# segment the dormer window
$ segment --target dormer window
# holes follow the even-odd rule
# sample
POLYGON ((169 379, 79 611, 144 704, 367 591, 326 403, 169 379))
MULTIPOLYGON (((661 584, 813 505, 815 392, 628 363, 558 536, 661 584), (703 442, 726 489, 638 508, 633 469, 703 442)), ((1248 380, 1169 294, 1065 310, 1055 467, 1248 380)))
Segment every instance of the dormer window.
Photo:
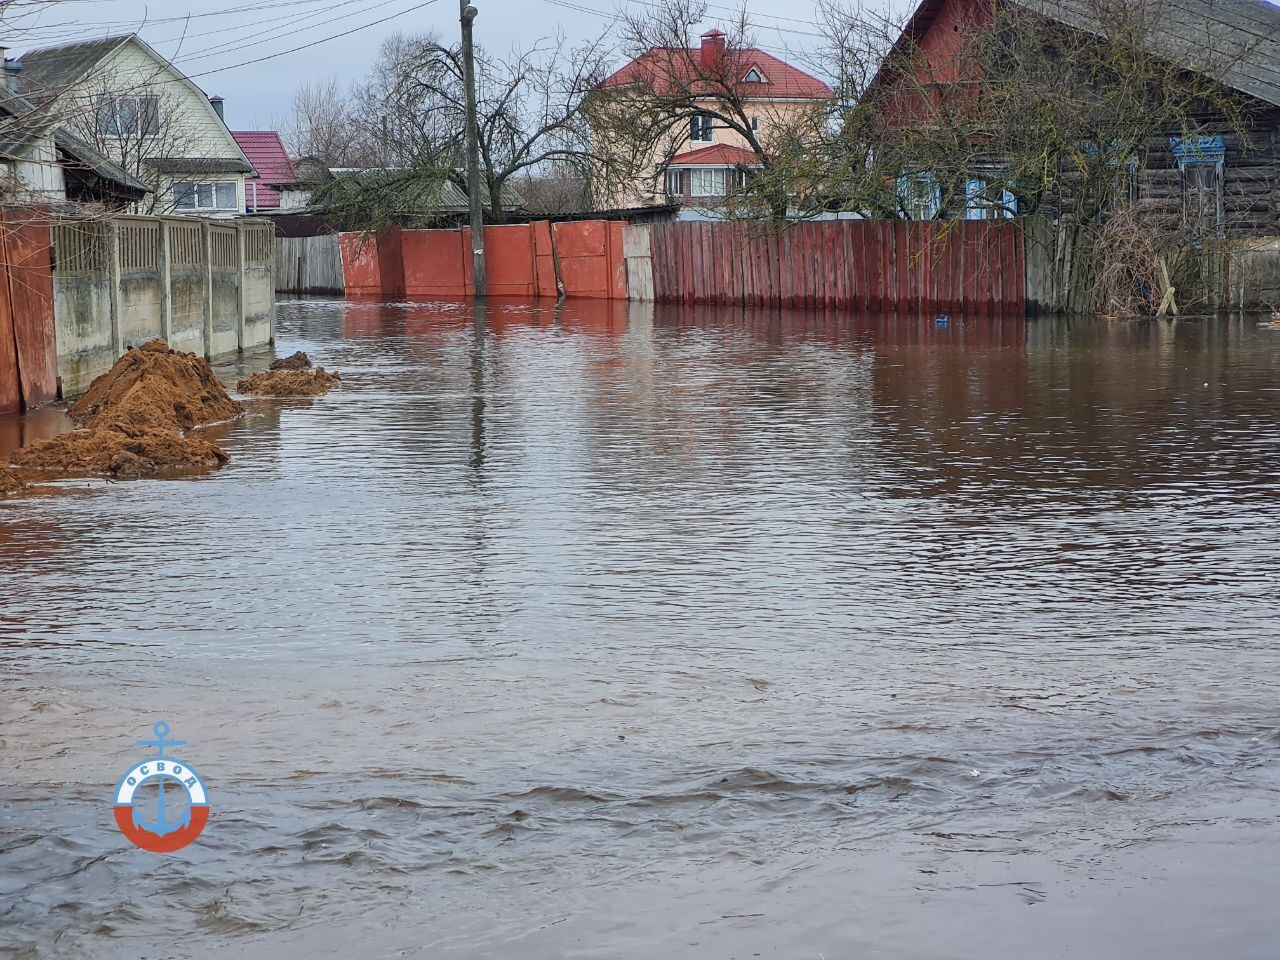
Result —
POLYGON ((762 73, 755 67, 751 67, 744 77, 742 82, 753 83, 764 83, 768 82, 762 73))

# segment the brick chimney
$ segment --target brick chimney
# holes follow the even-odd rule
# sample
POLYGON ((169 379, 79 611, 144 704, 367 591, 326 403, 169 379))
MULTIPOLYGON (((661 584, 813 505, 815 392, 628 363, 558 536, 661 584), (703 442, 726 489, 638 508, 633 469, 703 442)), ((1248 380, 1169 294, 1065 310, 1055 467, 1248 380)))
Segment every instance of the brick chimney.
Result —
POLYGON ((713 29, 701 35, 700 60, 702 68, 709 71, 715 69, 726 48, 726 36, 721 30, 713 29))

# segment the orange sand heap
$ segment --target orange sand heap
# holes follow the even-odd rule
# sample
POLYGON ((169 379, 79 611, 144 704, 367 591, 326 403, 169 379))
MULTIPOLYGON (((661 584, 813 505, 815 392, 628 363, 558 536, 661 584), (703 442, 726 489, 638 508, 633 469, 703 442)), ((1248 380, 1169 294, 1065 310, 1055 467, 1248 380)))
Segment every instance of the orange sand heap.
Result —
POLYGON ((272 361, 269 367, 270 370, 307 370, 311 368, 312 364, 308 355, 302 351, 297 351, 288 357, 276 359, 272 361))
POLYGON ((256 396, 273 397, 312 397, 324 394, 342 381, 339 374, 326 372, 323 367, 312 370, 310 358, 300 350, 289 357, 274 361, 268 371, 258 373, 238 381, 237 388, 240 392, 256 396))
POLYGON ((103 473, 124 476, 139 476, 168 469, 219 465, 229 458, 215 443, 183 433, 189 428, 233 419, 241 411, 204 360, 192 354, 174 352, 160 339, 128 351, 108 372, 94 380, 89 389, 69 410, 71 417, 86 428, 27 445, 14 454, 13 463, 34 471, 65 473, 103 473))
POLYGON ((0 465, 0 498, 15 494, 25 489, 26 485, 25 481, 14 471, 0 465))
POLYGON ((233 419, 240 414, 240 406, 229 397, 223 385, 214 375, 207 361, 191 353, 181 353, 171 350, 165 341, 157 339, 130 350, 105 374, 95 379, 87 391, 69 410, 70 417, 83 426, 106 426, 116 424, 183 430, 233 419))

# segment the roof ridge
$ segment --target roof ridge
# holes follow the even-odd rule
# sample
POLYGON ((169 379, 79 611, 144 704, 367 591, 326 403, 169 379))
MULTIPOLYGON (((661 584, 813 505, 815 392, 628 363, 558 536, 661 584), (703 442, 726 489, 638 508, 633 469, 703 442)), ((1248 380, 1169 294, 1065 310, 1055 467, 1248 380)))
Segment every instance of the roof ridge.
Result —
POLYGON ((139 35, 135 32, 127 34, 115 34, 95 39, 85 40, 75 40, 57 44, 35 47, 23 51, 18 59, 20 60, 33 53, 39 53, 63 50, 79 46, 88 46, 111 42, 125 42, 139 35))

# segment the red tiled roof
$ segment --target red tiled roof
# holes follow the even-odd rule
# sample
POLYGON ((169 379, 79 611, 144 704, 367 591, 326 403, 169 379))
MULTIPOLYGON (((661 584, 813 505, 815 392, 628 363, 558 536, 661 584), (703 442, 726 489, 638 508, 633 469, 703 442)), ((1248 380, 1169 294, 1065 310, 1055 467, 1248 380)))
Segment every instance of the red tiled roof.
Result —
MULTIPOLYGON (((717 68, 717 74, 736 75, 739 95, 748 97, 788 99, 826 99, 833 96, 833 92, 827 84, 762 50, 752 48, 734 51, 724 54, 727 63, 717 68), (765 77, 765 82, 749 82, 742 80, 753 66, 765 77)), ((605 88, 642 84, 661 88, 663 80, 670 80, 679 85, 690 84, 705 75, 700 66, 701 50, 655 48, 630 62, 600 83, 605 88)), ((715 85, 708 85, 708 94, 715 85)))
POLYGON ((701 165, 748 166, 761 166, 760 160, 754 152, 735 146, 723 144, 717 144, 676 155, 671 160, 668 166, 701 165))
POLYGON ((251 163, 259 178, 246 182, 246 197, 248 207, 256 209, 275 209, 280 207, 280 192, 272 187, 282 184, 291 184, 297 182, 297 175, 290 161, 286 150, 278 133, 274 131, 233 131, 232 136, 251 163))

